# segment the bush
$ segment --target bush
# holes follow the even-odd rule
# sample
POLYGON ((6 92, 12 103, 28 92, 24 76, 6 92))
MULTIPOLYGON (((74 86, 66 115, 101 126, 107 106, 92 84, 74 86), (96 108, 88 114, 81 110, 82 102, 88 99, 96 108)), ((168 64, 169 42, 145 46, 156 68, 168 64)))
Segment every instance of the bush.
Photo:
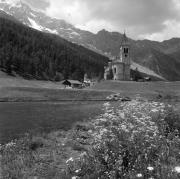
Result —
POLYGON ((170 108, 167 108, 167 112, 166 112, 167 114, 165 118, 165 120, 168 125, 166 131, 168 133, 169 133, 173 132, 177 130, 179 136, 180 134, 180 116, 172 107, 168 107, 170 108))
POLYGON ((179 177, 179 171, 177 169, 180 163, 180 156, 179 152, 180 144, 180 140, 175 131, 171 131, 166 136, 166 129, 169 125, 164 119, 166 114, 172 116, 172 115, 165 113, 165 106, 163 103, 131 101, 133 102, 129 102, 121 103, 117 110, 113 108, 108 104, 105 104, 105 113, 93 122, 94 126, 92 133, 91 131, 92 142, 89 146, 89 149, 78 161, 70 162, 71 174, 80 178, 86 178, 115 179, 121 178, 125 179, 144 178, 153 178, 160 179, 164 178, 175 179, 179 177))

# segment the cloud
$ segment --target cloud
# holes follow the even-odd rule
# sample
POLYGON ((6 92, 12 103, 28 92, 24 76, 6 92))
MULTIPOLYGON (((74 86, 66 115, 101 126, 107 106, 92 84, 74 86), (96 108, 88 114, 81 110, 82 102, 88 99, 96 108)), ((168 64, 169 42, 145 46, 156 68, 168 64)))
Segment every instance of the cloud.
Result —
POLYGON ((162 41, 166 39, 169 39, 173 37, 180 37, 180 30, 179 32, 180 27, 180 23, 175 20, 170 20, 172 21, 168 21, 164 22, 165 28, 162 30, 164 31, 152 33, 141 35, 138 36, 140 40, 141 39, 147 39, 157 41, 162 41))
MULTIPOLYGON (((164 38, 166 38, 167 31, 170 30, 169 34, 170 33, 179 34, 177 29, 174 30, 169 26, 173 24, 178 27, 180 27, 176 24, 180 24, 180 0, 42 0, 38 1, 34 0, 27 0, 35 5, 36 3, 43 8, 46 9, 46 13, 50 16, 63 19, 73 24, 78 27, 96 32, 104 28, 108 30, 117 31, 123 31, 125 28, 132 38, 139 38, 148 37, 152 38, 153 36, 160 35, 164 38), (160 34, 164 32, 164 36, 160 34)), ((168 33, 168 37, 174 34, 169 35, 168 33)))
POLYGON ((90 20, 90 12, 88 8, 87 9, 87 4, 85 0, 84 2, 81 0, 50 0, 50 5, 48 9, 47 7, 47 14, 53 17, 54 17, 58 18, 63 19, 75 25, 81 23, 79 24, 83 24, 85 21, 90 20))
POLYGON ((50 6, 50 1, 48 0, 21 0, 24 2, 30 5, 31 6, 32 6, 38 9, 44 10, 50 6))

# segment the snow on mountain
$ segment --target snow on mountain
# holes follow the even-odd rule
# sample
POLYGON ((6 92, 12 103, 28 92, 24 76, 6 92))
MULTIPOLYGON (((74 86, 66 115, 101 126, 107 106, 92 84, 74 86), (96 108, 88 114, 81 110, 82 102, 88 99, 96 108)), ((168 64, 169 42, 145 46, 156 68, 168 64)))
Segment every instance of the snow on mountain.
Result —
POLYGON ((71 35, 80 36, 80 34, 76 32, 71 32, 71 35))
POLYGON ((48 32, 53 34, 57 34, 58 36, 58 31, 57 30, 53 30, 48 28, 43 28, 44 30, 48 32))
POLYGON ((36 23, 36 21, 28 17, 28 19, 30 23, 30 25, 29 26, 37 30, 42 31, 48 32, 53 34, 57 34, 58 35, 57 29, 56 31, 54 28, 54 30, 44 27, 36 23))
POLYGON ((30 11, 30 15, 35 18, 36 18, 36 15, 31 12, 30 11))
POLYGON ((29 26, 37 30, 42 31, 43 29, 43 27, 38 24, 32 19, 28 17, 28 19, 31 25, 29 26))

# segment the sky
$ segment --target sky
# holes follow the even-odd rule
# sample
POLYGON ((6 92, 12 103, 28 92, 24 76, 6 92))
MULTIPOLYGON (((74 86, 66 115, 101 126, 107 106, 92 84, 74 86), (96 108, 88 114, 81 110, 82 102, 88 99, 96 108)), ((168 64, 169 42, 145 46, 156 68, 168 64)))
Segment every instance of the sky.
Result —
POLYGON ((43 10, 48 15, 56 18, 63 19, 81 29, 87 30, 96 33, 100 30, 105 29, 109 31, 117 31, 122 33, 125 30, 128 36, 134 39, 148 39, 152 40, 161 41, 169 39, 173 37, 180 37, 180 0, 22 0, 29 3, 29 4, 37 9, 43 10))

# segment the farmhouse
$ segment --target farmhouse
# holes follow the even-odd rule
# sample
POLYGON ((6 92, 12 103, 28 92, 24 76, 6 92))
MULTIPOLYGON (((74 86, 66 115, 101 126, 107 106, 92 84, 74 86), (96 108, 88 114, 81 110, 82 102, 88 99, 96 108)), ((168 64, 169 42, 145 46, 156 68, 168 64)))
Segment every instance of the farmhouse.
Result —
POLYGON ((127 37, 126 38, 126 34, 124 33, 121 44, 120 49, 119 57, 118 57, 110 62, 109 62, 107 67, 105 67, 104 79, 107 80, 109 79, 126 81, 130 80, 130 67, 131 63, 130 48, 130 44, 127 37))
POLYGON ((65 85, 65 87, 79 88, 82 88, 82 83, 80 81, 76 80, 65 80, 61 83, 64 85, 65 85))

